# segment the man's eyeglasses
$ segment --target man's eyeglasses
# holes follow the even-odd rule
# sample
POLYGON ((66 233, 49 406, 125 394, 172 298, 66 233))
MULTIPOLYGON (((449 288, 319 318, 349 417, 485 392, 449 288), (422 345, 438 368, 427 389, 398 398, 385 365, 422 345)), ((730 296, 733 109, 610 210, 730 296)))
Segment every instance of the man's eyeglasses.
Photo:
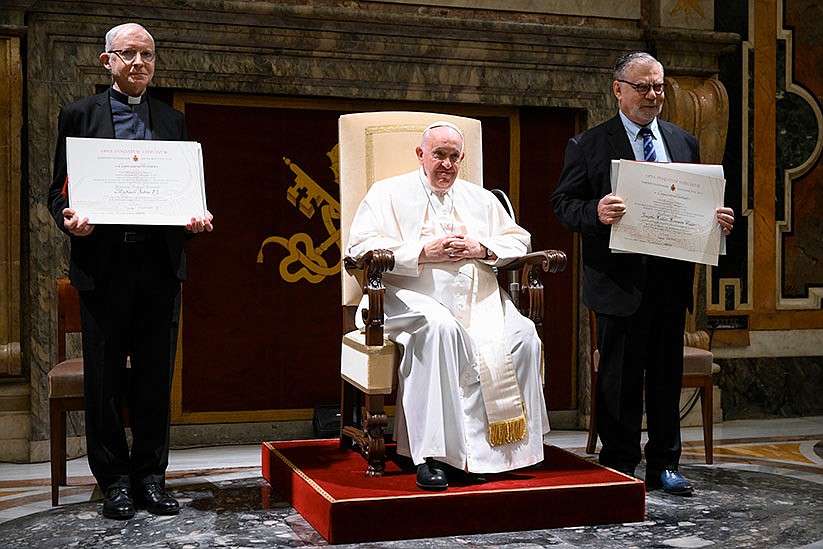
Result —
POLYGON ((666 87, 666 83, 657 83, 653 84, 643 83, 637 84, 623 80, 618 80, 618 82, 624 83, 629 85, 642 95, 646 96, 649 92, 652 89, 657 96, 665 92, 666 87))
POLYGON ((155 54, 152 50, 139 51, 131 49, 126 49, 124 50, 111 50, 106 53, 112 53, 116 55, 125 63, 132 63, 138 54, 139 54, 143 62, 151 63, 155 58, 155 54))

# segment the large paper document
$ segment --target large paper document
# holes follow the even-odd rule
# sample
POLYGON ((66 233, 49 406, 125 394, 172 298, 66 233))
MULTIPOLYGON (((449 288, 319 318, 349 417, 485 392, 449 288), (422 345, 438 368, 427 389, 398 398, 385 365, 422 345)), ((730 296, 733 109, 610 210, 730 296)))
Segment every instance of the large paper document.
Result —
POLYGON ((626 205, 626 214, 611 227, 610 247, 616 251, 640 253, 707 264, 716 266, 721 249, 722 232, 717 221, 716 209, 722 206, 725 184, 723 177, 716 177, 717 170, 702 165, 650 163, 620 160, 615 179, 614 192, 623 199, 626 205))
MULTIPOLYGON (((670 162, 661 164, 668 168, 676 169, 693 173, 701 174, 720 179, 725 180, 724 169, 722 165, 718 164, 705 164, 683 163, 670 162)), ((617 183, 617 177, 621 160, 611 160, 611 186, 613 193, 617 183)), ((721 233, 720 251, 718 255, 726 255, 726 235, 721 233)))
POLYGON ((206 201, 201 145, 197 142, 76 138, 68 137, 66 142, 69 204, 80 217, 88 217, 91 224, 167 225, 185 225, 194 217, 205 217, 206 201))

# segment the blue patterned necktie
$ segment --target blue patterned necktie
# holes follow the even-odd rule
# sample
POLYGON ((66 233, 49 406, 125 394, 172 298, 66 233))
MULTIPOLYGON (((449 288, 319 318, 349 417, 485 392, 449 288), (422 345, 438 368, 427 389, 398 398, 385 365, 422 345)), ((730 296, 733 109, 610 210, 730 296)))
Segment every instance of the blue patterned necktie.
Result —
POLYGON ((643 139, 643 146, 644 160, 648 162, 657 162, 657 156, 654 147, 653 139, 651 130, 647 127, 642 127, 639 132, 643 139))

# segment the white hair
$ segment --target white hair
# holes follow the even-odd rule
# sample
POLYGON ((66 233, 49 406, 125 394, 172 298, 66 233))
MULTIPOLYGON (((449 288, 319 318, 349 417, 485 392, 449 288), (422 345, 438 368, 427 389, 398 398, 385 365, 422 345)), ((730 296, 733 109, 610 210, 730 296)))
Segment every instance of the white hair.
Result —
POLYGON ((445 121, 437 121, 427 126, 422 133, 421 146, 422 147, 426 140, 428 136, 429 131, 435 128, 440 127, 446 127, 450 128, 454 130, 460 135, 461 141, 461 153, 465 145, 465 139, 463 133, 459 127, 452 123, 445 121))
POLYGON ((615 64, 613 71, 613 80, 619 80, 624 79, 630 67, 636 64, 646 65, 655 64, 660 68, 661 72, 665 71, 663 65, 654 57, 650 54, 640 50, 627 53, 620 57, 615 64))
POLYGON ((132 27, 137 27, 146 33, 153 44, 154 44, 154 39, 147 29, 138 23, 129 22, 111 28, 105 35, 105 52, 108 52, 112 50, 114 43, 118 36, 124 31, 132 27))

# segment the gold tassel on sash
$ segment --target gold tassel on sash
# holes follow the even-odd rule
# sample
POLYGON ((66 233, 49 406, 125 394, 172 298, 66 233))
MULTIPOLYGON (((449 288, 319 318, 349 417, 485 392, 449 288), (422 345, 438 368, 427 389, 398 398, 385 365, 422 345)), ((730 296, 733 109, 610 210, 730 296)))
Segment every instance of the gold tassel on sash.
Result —
POLYGON ((489 440, 491 446, 497 446, 521 440, 526 436, 526 419, 524 414, 519 417, 489 424, 488 428, 489 440))

